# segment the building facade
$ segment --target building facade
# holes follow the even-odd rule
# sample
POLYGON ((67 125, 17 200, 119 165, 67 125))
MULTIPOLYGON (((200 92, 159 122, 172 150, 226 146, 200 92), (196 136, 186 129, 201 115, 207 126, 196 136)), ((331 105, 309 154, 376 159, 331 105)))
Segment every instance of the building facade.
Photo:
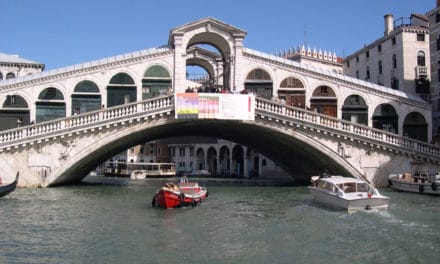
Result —
POLYGON ((344 74, 373 83, 422 97, 425 101, 429 101, 430 89, 430 70, 429 25, 427 17, 422 15, 412 14, 410 18, 402 18, 395 20, 392 14, 388 14, 384 16, 385 27, 384 36, 379 39, 348 56, 344 60, 344 74))
POLYGON ((430 43, 430 52, 431 84, 430 88, 431 92, 430 96, 433 109, 432 118, 433 126, 433 138, 436 142, 440 142, 440 0, 436 0, 436 7, 428 12, 426 15, 429 21, 430 43))

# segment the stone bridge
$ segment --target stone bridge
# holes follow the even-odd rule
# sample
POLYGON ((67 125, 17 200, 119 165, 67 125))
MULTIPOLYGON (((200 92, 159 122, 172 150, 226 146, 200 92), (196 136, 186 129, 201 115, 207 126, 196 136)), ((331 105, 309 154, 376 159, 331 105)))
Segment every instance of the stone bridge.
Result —
POLYGON ((273 160, 300 182, 309 180, 309 177, 325 170, 334 173, 364 178, 380 187, 387 184, 388 173, 413 170, 413 164, 423 165, 425 169, 433 172, 438 170, 440 159, 440 148, 436 146, 385 131, 331 117, 311 111, 282 104, 269 100, 256 97, 255 121, 220 120, 216 119, 175 119, 174 96, 170 95, 72 116, 0 132, 0 166, 4 180, 12 178, 16 171, 20 171, 19 186, 25 187, 38 186, 44 187, 74 183, 81 181, 89 171, 115 154, 137 144, 160 138, 187 135, 207 136, 226 139, 251 147, 273 160))

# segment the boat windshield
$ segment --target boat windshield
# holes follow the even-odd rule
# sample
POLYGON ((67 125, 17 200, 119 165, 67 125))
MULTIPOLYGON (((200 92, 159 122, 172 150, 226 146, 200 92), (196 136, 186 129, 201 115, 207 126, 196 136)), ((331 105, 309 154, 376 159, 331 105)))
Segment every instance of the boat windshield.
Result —
POLYGON ((345 193, 358 192, 367 192, 368 190, 368 185, 369 184, 365 183, 348 182, 343 184, 338 184, 338 187, 344 191, 345 193))

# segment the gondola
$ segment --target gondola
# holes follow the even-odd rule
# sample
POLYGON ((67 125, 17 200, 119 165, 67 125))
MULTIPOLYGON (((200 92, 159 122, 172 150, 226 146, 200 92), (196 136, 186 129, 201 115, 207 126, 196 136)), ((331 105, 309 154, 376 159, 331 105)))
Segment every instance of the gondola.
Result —
POLYGON ((2 197, 14 191, 17 185, 18 180, 19 176, 19 172, 17 172, 15 180, 11 183, 7 184, 0 184, 0 197, 2 197))

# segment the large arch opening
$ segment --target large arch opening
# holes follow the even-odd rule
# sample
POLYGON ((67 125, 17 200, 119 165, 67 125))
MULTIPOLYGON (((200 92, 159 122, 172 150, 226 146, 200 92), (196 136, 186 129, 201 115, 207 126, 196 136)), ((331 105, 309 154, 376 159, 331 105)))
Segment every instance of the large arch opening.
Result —
POLYGON ((287 105, 302 108, 306 109, 304 108, 306 107, 305 100, 305 87, 303 83, 297 78, 293 77, 289 77, 287 78, 286 78, 281 82, 280 87, 278 90, 278 95, 279 99, 284 100, 286 104, 287 105))
POLYGON ((335 92, 328 86, 322 85, 315 89, 313 93, 312 94, 310 105, 311 110, 333 117, 337 117, 337 100, 335 92))
MULTIPOLYGON (((240 144, 233 148, 230 153, 226 148, 221 148, 220 152, 221 168, 228 169, 228 160, 231 160, 230 168, 231 174, 243 175, 243 167, 245 156, 243 146, 250 148, 273 161, 281 168, 295 179, 298 183, 307 184, 312 175, 316 175, 325 170, 332 174, 347 175, 353 175, 349 172, 351 165, 342 166, 339 159, 336 163, 334 155, 326 154, 320 149, 312 145, 306 140, 294 137, 290 134, 286 134, 268 127, 225 120, 180 120, 165 124, 129 132, 116 138, 102 138, 102 142, 98 142, 85 151, 86 155, 77 159, 71 167, 61 173, 58 179, 50 185, 63 184, 80 181, 90 170, 119 153, 133 146, 158 139, 185 136, 194 136, 220 138, 240 144), (264 138, 265 144, 260 144, 264 138), (96 145, 101 147, 95 149, 96 145)), ((194 165, 194 170, 206 170, 206 155, 203 149, 199 147, 196 152, 198 162, 194 165)))
POLYGON ((162 95, 165 95, 171 92, 172 79, 170 73, 163 67, 159 65, 155 65, 148 68, 145 72, 142 81, 142 100, 148 99, 162 95))
POLYGON ((212 91, 224 89, 231 90, 231 65, 233 61, 231 54, 231 49, 227 41, 221 36, 212 32, 205 32, 203 33, 197 34, 190 39, 186 48, 187 53, 192 55, 186 61, 187 66, 198 66, 205 71, 200 74, 198 82, 205 91, 212 91))
POLYGON ((217 159, 217 152, 215 148, 211 147, 210 147, 207 152, 207 168, 208 172, 215 176, 216 174, 217 176, 217 170, 218 166, 217 159))
POLYGON ((71 96, 72 104, 71 114, 78 114, 92 111, 100 109, 101 105, 101 95, 98 87, 93 81, 85 80, 80 82, 75 86, 74 91, 71 96))
POLYGON ((344 104, 342 107, 342 119, 345 120, 355 123, 359 124, 368 125, 368 106, 365 101, 361 96, 357 95, 350 95, 345 99, 344 104))
POLYGON ((405 118, 403 126, 403 135, 408 137, 411 138, 427 142, 428 136, 428 125, 423 115, 417 112, 410 112, 405 118))
POLYGON ((66 116, 66 108, 63 95, 58 89, 53 87, 50 87, 45 89, 39 94, 38 99, 36 103, 36 122, 42 122, 52 120, 59 118, 62 118, 66 116))
POLYGON ((267 99, 271 99, 273 95, 273 82, 271 77, 269 73, 263 69, 257 68, 248 73, 248 74, 246 78, 244 86, 246 91, 252 93, 256 94, 256 95, 267 99))
POLYGON ((13 94, 15 95, 7 95, 5 100, 0 111, 0 130, 5 130, 15 128, 21 125, 28 125, 30 122, 30 113, 27 102, 25 101, 23 97, 13 94))
POLYGON ((398 116, 396 111, 394 107, 390 104, 380 104, 382 105, 378 105, 374 111, 372 119, 373 123, 372 122, 373 128, 381 129, 394 133, 398 133, 398 116))
POLYGON ((128 74, 124 73, 118 73, 112 77, 107 87, 107 107, 111 107, 124 104, 127 104, 131 102, 135 102, 137 100, 136 91, 136 86, 134 80, 128 74))

